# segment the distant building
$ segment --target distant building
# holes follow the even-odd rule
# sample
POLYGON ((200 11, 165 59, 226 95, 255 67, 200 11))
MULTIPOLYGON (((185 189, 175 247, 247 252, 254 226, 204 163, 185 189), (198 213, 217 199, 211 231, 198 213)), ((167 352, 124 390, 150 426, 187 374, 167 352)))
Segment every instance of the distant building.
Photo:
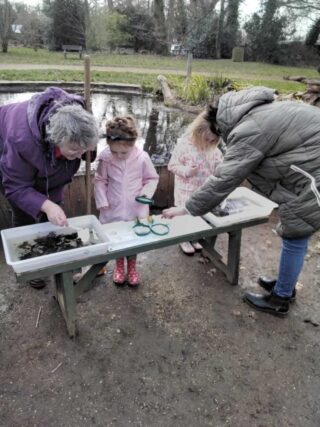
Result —
POLYGON ((12 24, 11 27, 14 34, 21 34, 22 32, 23 25, 21 24, 12 24))
POLYGON ((176 55, 181 55, 183 56, 187 54, 187 50, 185 48, 182 44, 172 44, 170 48, 170 54, 173 55, 178 56, 176 55))

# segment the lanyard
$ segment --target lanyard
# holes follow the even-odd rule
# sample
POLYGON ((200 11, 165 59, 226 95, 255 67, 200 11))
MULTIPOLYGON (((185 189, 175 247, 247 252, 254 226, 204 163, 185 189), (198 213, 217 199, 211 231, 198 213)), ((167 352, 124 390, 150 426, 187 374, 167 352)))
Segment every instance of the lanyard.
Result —
POLYGON ((148 235, 152 233, 159 236, 163 236, 168 234, 169 232, 169 225, 164 223, 155 223, 151 215, 147 219, 148 223, 147 224, 143 222, 138 218, 136 218, 136 222, 133 226, 134 233, 138 236, 144 236, 148 235))
POLYGON ((311 182, 311 189, 315 196, 318 204, 320 207, 320 195, 317 189, 316 182, 315 178, 310 174, 302 169, 294 165, 291 165, 290 168, 295 171, 302 174, 308 178, 311 182))

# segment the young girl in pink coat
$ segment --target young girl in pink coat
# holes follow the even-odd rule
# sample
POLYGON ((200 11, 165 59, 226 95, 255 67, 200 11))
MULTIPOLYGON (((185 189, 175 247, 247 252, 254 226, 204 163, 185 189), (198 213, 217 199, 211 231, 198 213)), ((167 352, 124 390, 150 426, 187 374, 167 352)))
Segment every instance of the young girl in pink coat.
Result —
MULTIPOLYGON (((174 192, 175 206, 185 206, 185 202, 192 194, 195 191, 201 187, 210 175, 215 175, 216 168, 223 160, 223 156, 221 152, 217 147, 219 141, 219 137, 211 132, 209 122, 204 118, 205 112, 199 115, 190 125, 184 135, 179 139, 171 157, 168 168, 175 176, 175 185, 174 192)), ((189 255, 193 255, 196 250, 201 250, 202 248, 198 242, 185 242, 179 245, 183 252, 189 255)))
MULTIPOLYGON (((137 137, 137 130, 134 119, 130 117, 116 117, 106 123, 107 146, 98 157, 98 164, 94 180, 94 189, 96 205, 100 212, 99 219, 101 223, 108 223, 121 220, 128 221, 137 218, 146 218, 149 214, 149 206, 134 201, 137 196, 145 196, 151 199, 154 194, 158 183, 159 177, 147 153, 135 145, 137 137)), ((116 285, 121 286, 127 282, 130 287, 137 287, 140 281, 136 266, 136 255, 127 257, 127 277, 125 270, 125 258, 117 258, 113 276, 113 280, 116 285)))

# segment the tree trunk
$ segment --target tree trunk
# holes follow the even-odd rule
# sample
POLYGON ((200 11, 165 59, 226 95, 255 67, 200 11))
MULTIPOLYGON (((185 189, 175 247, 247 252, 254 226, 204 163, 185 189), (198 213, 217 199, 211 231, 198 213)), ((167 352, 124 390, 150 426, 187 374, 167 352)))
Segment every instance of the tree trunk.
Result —
POLYGON ((143 147, 146 152, 150 155, 153 153, 156 153, 157 143, 157 128, 159 117, 159 111, 153 108, 149 117, 149 125, 145 141, 144 147, 143 147))
POLYGON ((2 51, 3 53, 7 53, 8 51, 8 40, 2 40, 2 51))
POLYGON ((217 59, 221 59, 221 43, 224 25, 224 15, 225 11, 224 10, 224 6, 225 0, 220 0, 220 13, 219 17, 217 34, 216 39, 216 57, 217 59))

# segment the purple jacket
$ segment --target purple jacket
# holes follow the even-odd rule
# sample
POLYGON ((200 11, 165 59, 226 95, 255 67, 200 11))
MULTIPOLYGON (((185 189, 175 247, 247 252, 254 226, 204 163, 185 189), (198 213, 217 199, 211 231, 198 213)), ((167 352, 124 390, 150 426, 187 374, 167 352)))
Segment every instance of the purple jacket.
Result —
POLYGON ((62 158, 55 158, 53 145, 46 138, 44 130, 49 117, 56 111, 59 104, 78 103, 84 106, 84 101, 80 96, 68 94, 60 88, 50 87, 46 91, 34 96, 28 101, 0 106, 0 153, 2 152, 0 163, 0 170, 5 195, 8 201, 36 219, 45 200, 49 199, 57 204, 63 200, 63 190, 65 185, 70 182, 80 165, 80 159, 70 160, 62 158))

